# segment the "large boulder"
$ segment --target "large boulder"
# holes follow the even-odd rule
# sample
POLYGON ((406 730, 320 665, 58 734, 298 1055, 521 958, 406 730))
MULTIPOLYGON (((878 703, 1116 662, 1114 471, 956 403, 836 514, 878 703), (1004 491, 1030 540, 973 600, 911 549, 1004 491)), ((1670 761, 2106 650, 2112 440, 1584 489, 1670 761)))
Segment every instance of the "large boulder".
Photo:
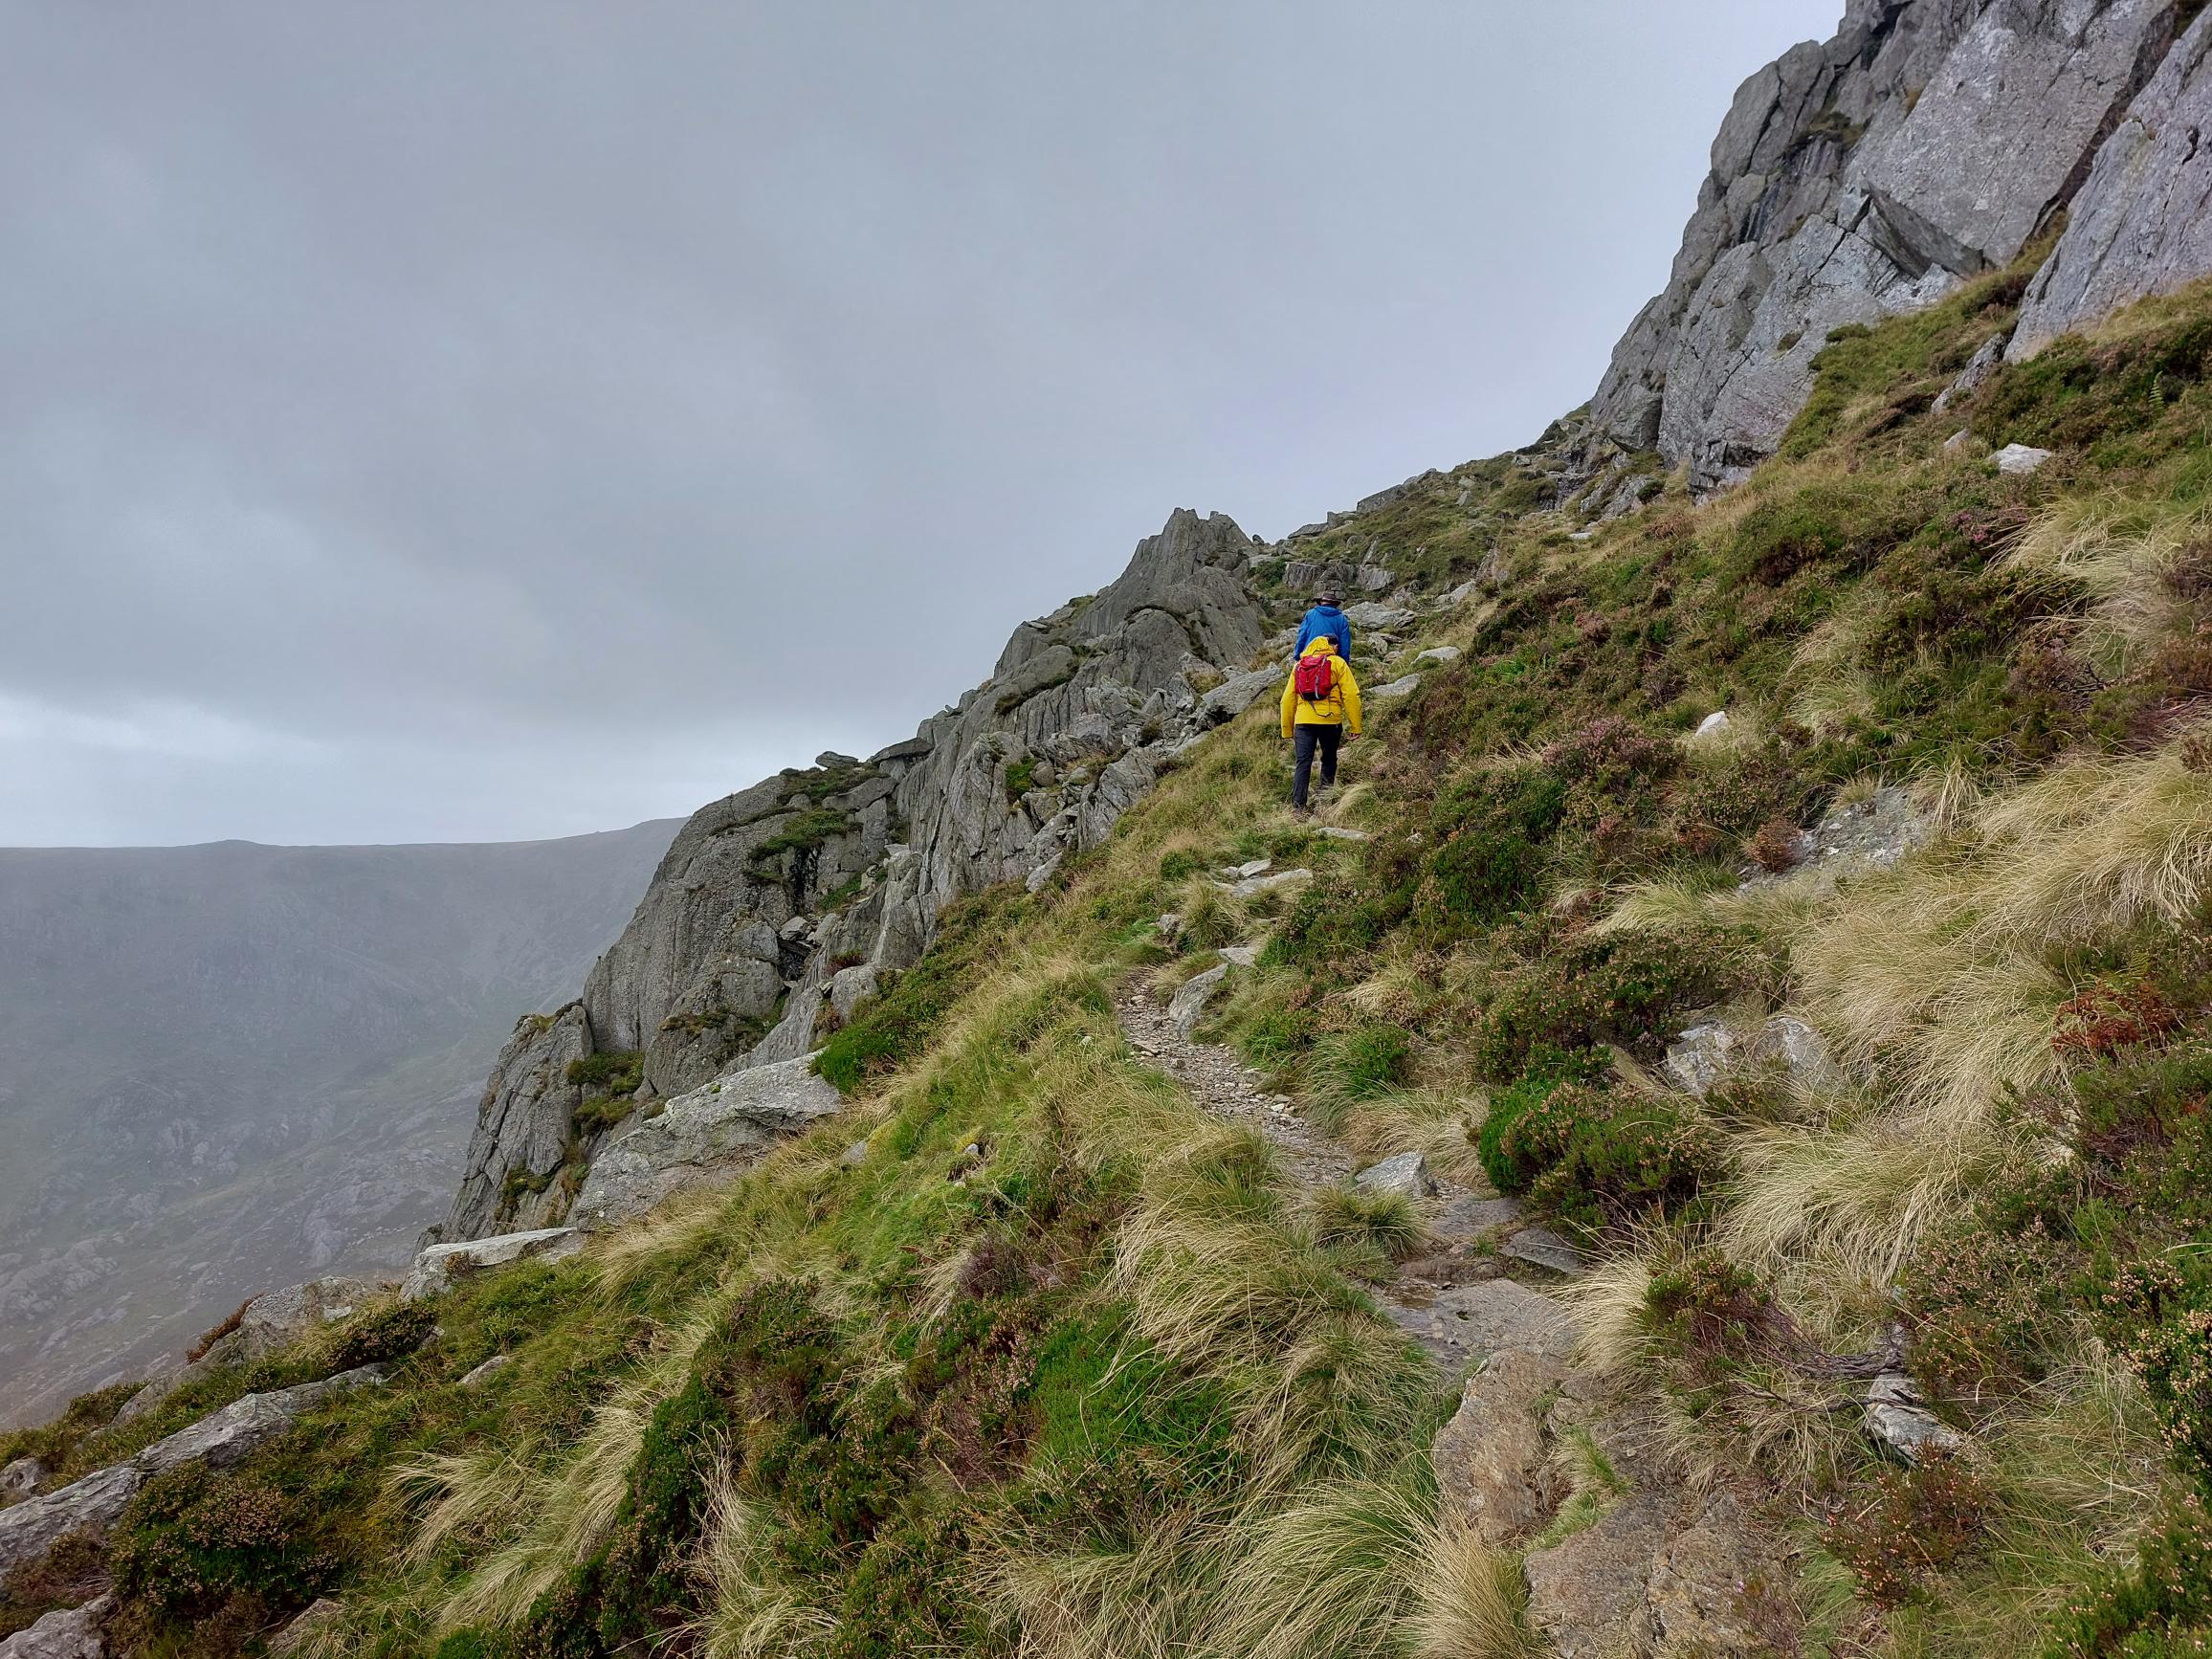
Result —
POLYGON ((2168 293, 2212 273, 2212 168, 2202 152, 2201 134, 2212 122, 2212 13, 2200 14, 2098 151, 2089 178, 2072 203, 2065 233, 2029 285, 2007 356, 2015 362, 2032 356, 2056 338, 2141 298, 2168 293))
POLYGON ((735 1073, 672 1101, 655 1116, 635 1117, 594 1160, 571 1213, 577 1227, 601 1230, 642 1215, 677 1191, 731 1180, 776 1143, 840 1109, 843 1099, 835 1088, 814 1073, 807 1059, 798 1058, 735 1073))

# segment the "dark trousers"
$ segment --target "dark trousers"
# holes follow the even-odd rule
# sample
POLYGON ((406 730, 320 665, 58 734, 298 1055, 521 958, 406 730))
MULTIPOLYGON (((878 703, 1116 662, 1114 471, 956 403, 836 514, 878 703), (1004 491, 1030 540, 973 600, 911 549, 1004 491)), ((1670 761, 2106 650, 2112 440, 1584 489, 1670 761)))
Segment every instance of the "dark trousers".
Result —
POLYGON ((1320 786, 1325 789, 1334 785, 1342 728, 1339 724, 1300 723, 1294 726, 1294 768, 1293 801, 1294 807, 1304 807, 1308 804, 1311 774, 1316 749, 1321 761, 1320 786))

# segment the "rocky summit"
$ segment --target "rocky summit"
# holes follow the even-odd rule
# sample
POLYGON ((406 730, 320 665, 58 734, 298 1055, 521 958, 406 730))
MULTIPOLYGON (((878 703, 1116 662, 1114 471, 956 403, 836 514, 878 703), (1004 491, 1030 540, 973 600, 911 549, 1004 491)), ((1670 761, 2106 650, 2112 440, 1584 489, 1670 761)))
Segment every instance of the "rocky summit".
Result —
POLYGON ((2136 0, 1852 0, 1841 31, 1754 76, 1727 116, 1672 280, 1625 338, 1599 395, 1519 451, 1412 475, 1273 542, 1178 511, 1107 588, 1017 629, 985 680, 900 743, 781 773, 695 814, 575 999, 522 1018, 493 1071, 450 1214, 397 1282, 328 1276, 254 1297, 157 1378, 99 1388, 0 1440, 0 1654, 604 1659, 633 1654, 1251 1659, 1690 1659, 1690 1655, 2165 1659, 2212 1642, 2212 164, 2197 142, 2212 11, 2136 0), (1275 698, 1304 605, 1321 583, 1345 589, 1367 728, 1310 813, 1291 811, 1275 698))

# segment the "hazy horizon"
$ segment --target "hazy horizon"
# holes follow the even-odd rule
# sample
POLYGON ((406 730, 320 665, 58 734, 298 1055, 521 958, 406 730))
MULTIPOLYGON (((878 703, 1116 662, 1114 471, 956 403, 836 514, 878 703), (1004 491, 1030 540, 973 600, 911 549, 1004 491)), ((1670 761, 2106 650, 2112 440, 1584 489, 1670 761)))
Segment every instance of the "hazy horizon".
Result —
POLYGON ((1106 582, 1176 506, 1225 512, 1270 538, 1415 472, 1522 445, 1593 390, 1613 342, 1664 277, 1733 91, 1790 43, 1831 32, 1841 0, 1591 0, 1570 7, 1131 6, 1110 13, 971 2, 934 9, 520 5, 338 11, 256 3, 174 10, 17 7, 0 83, 0 232, 12 298, 0 327, 0 504, 11 520, 11 645, 0 679, 0 845, 379 845, 552 839, 673 816, 826 748, 870 753, 982 677, 1013 625, 1106 582))

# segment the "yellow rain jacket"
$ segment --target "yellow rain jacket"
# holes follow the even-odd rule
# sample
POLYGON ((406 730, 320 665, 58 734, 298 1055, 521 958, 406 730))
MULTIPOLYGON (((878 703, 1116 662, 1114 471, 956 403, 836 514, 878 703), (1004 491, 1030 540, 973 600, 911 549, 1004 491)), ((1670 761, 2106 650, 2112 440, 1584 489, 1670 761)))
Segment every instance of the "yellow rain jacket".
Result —
POLYGON ((1347 663, 1337 653, 1334 641, 1324 634, 1311 642, 1303 654, 1307 657, 1324 653, 1335 660, 1332 693, 1316 700, 1299 697, 1296 691, 1294 671, 1286 684, 1280 703, 1281 736, 1291 738, 1295 724, 1342 724, 1350 735, 1357 736, 1361 732, 1361 705, 1360 689, 1347 663))

